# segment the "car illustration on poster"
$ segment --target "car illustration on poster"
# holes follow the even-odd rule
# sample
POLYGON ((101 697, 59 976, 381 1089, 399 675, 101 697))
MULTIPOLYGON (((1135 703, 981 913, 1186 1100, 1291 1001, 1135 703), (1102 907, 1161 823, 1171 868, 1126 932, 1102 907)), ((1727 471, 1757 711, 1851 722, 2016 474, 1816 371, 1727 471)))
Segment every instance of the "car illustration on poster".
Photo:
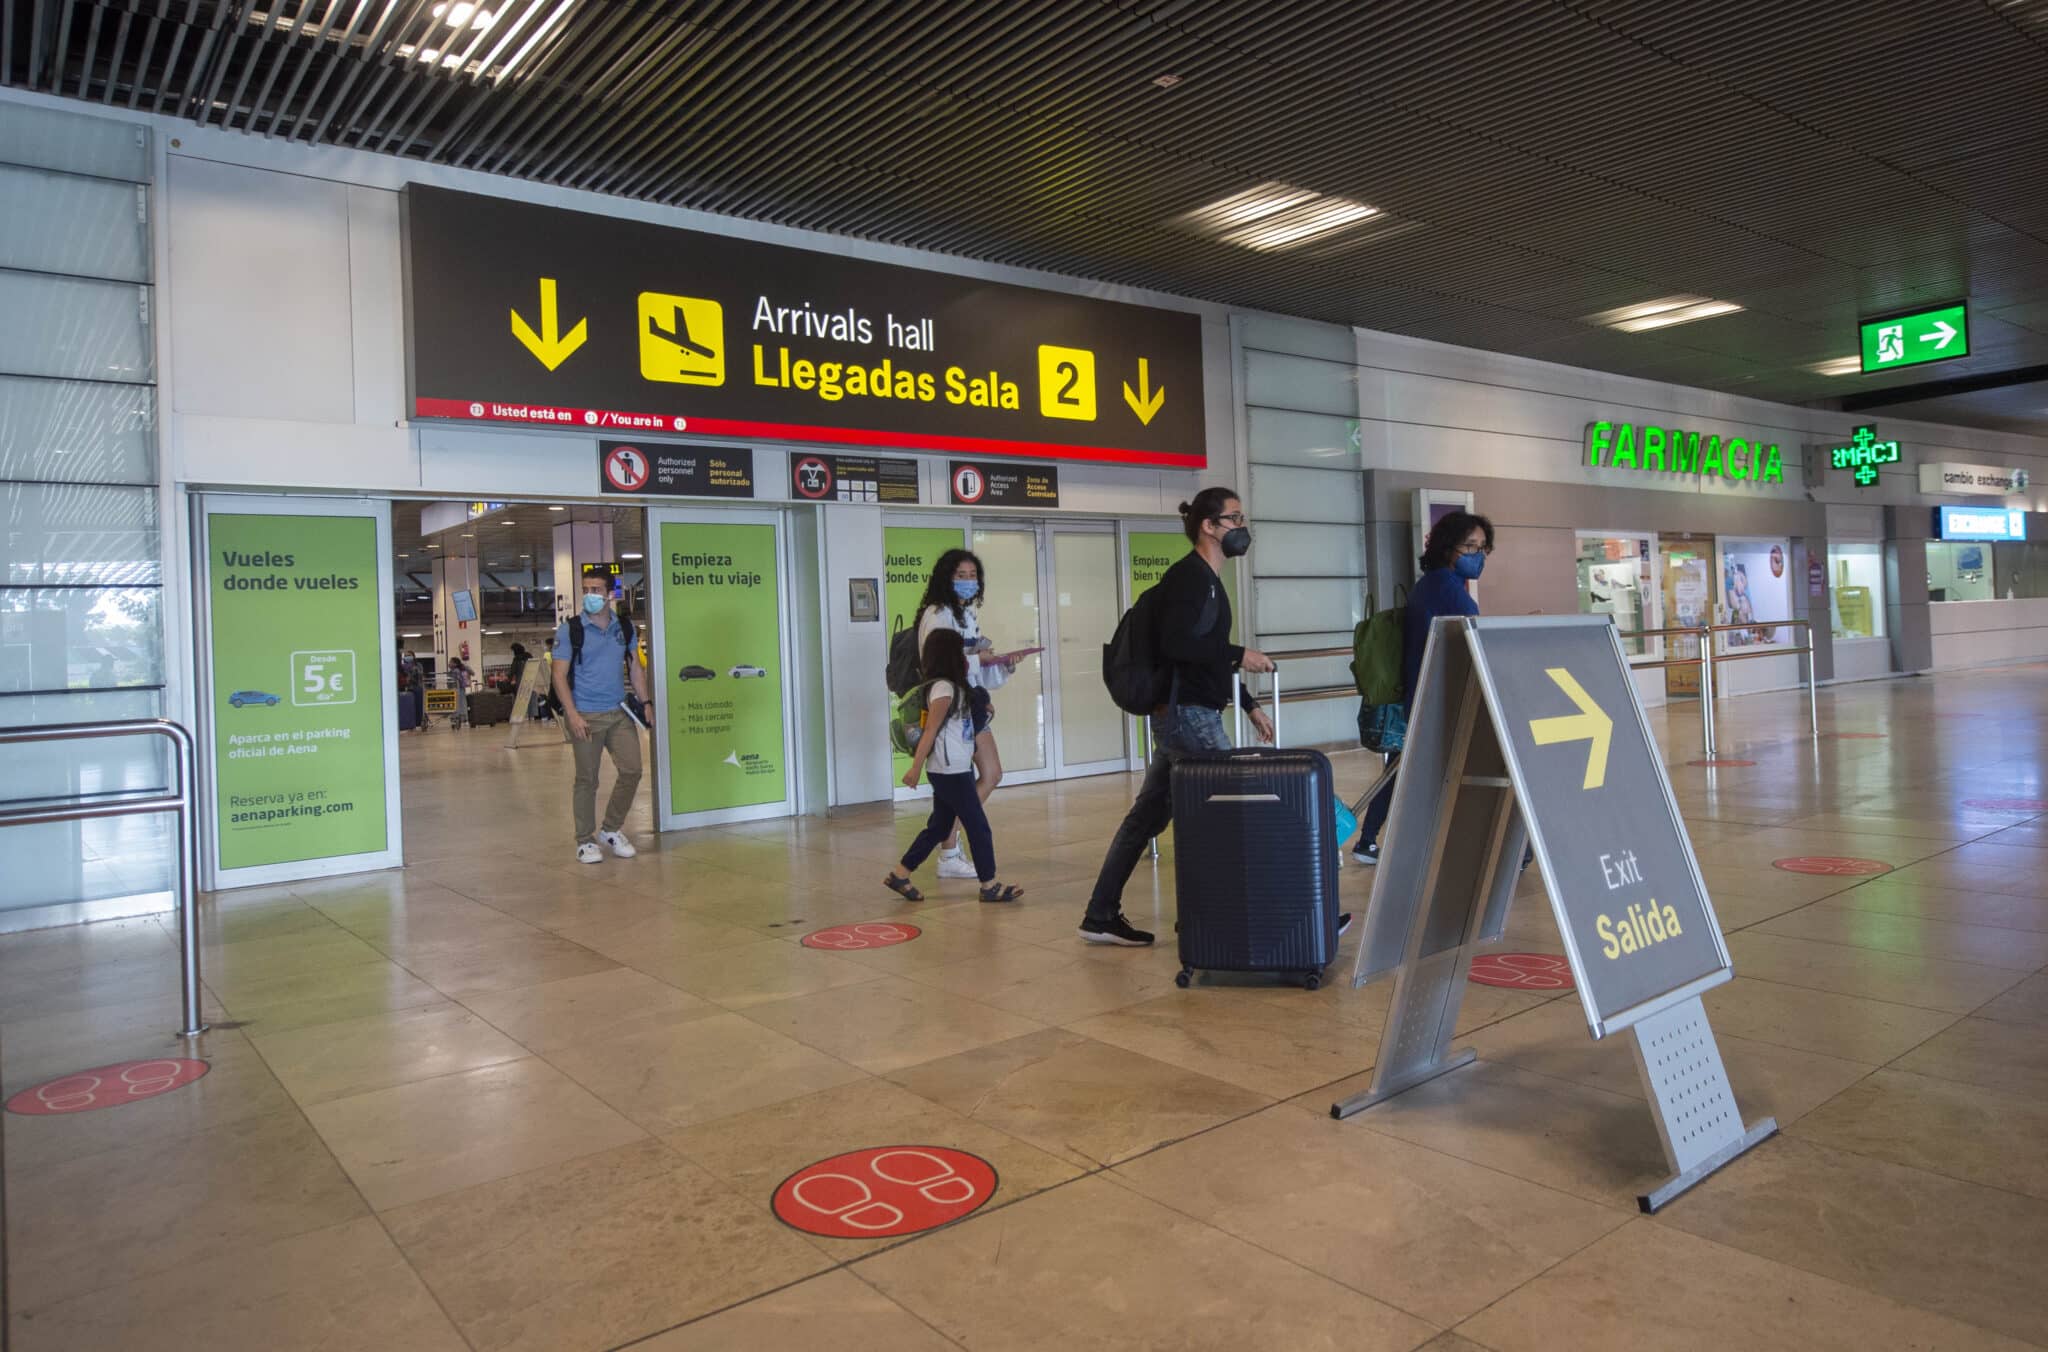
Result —
POLYGON ((740 664, 731 668, 729 675, 734 679, 749 678, 761 678, 766 676, 765 669, 759 666, 746 664, 740 664))
POLYGON ((240 708, 254 705, 275 706, 280 703, 280 695, 255 690, 234 691, 229 697, 231 707, 240 708))
POLYGON ((678 675, 679 681, 686 682, 697 680, 713 680, 716 676, 715 670, 699 665, 687 665, 682 668, 678 675))

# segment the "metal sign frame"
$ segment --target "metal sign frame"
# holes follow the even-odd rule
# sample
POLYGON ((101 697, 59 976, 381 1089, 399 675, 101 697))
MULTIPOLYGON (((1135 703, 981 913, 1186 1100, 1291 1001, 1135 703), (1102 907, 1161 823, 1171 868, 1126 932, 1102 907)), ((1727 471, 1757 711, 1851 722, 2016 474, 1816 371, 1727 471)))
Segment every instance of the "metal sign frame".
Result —
POLYGON ((1515 892, 1525 843, 1539 866, 1593 1038, 1633 1028, 1636 1059, 1672 1177, 1638 1202, 1651 1212, 1778 1130, 1771 1118, 1744 1128, 1700 996, 1733 978, 1732 964, 1669 781, 1632 683, 1617 632, 1603 617, 1440 618, 1428 638, 1388 831, 1353 979, 1354 986, 1391 974, 1396 984, 1370 1089, 1331 1106, 1339 1120, 1472 1062, 1473 1049, 1452 1050, 1464 988, 1476 950, 1502 938, 1515 892), (1539 803, 1506 722, 1505 702, 1489 668, 1484 632, 1570 628, 1599 629, 1618 672, 1712 939, 1713 969, 1614 1012, 1601 1013, 1542 827, 1524 817, 1522 803, 1539 803), (1447 849, 1454 837, 1486 842, 1479 851, 1447 849))

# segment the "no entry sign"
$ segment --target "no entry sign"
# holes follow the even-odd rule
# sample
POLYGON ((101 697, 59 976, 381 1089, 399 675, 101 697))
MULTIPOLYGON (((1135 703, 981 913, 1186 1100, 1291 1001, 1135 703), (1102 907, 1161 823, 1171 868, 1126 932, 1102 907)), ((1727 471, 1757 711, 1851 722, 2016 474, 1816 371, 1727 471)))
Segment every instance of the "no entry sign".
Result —
POLYGON ((1574 989, 1574 982, 1568 962, 1562 956, 1530 953, 1495 953, 1474 958, 1467 976, 1471 982, 1494 987, 1531 991, 1568 991, 1574 989))
POLYGON ((892 946, 918 938, 922 930, 913 925, 890 922, 864 922, 828 927, 805 935, 800 942, 804 947, 842 951, 856 951, 892 946))
POLYGON ((830 1238, 885 1238, 913 1234, 948 1224, 973 1212, 995 1195, 998 1179, 994 1167, 980 1157, 947 1147, 928 1145, 902 1145, 862 1149, 819 1161, 789 1176, 773 1193, 772 1208, 777 1217, 798 1230, 830 1238))

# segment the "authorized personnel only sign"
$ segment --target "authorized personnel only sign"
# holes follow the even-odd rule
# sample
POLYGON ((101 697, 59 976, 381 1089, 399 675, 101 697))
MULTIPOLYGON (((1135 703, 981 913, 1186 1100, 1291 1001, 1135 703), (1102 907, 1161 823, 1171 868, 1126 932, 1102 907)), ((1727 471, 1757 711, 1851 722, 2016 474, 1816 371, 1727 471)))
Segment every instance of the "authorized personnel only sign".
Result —
POLYGON ((1529 825, 1543 858, 1557 919, 1582 975, 1581 994, 1590 1015, 1604 1020, 1728 967, 1715 922, 1664 778, 1658 754, 1647 735, 1607 624, 1473 625, 1470 637, 1529 825))
POLYGON ((403 193, 410 400, 418 417, 512 422, 637 435, 664 433, 1197 468, 1207 464, 1200 319, 1191 313, 1108 301, 413 184, 403 193))

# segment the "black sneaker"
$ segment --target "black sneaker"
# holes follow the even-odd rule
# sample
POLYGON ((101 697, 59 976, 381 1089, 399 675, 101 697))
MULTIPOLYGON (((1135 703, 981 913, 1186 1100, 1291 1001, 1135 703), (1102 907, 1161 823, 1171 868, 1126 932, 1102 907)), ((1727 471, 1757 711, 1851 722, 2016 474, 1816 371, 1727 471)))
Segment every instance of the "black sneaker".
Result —
POLYGON ((1341 913, 1338 918, 1337 925, 1337 933, 1340 937, 1350 929, 1353 918, 1352 913, 1341 913))
POLYGON ((1086 917, 1078 930, 1079 936, 1089 943, 1137 947, 1153 945, 1154 936, 1151 932, 1135 929, 1120 912, 1106 921, 1086 917))
POLYGON ((1376 866, 1380 858, 1380 850, 1377 842, 1352 850, 1352 859, 1357 863, 1364 866, 1376 866))

